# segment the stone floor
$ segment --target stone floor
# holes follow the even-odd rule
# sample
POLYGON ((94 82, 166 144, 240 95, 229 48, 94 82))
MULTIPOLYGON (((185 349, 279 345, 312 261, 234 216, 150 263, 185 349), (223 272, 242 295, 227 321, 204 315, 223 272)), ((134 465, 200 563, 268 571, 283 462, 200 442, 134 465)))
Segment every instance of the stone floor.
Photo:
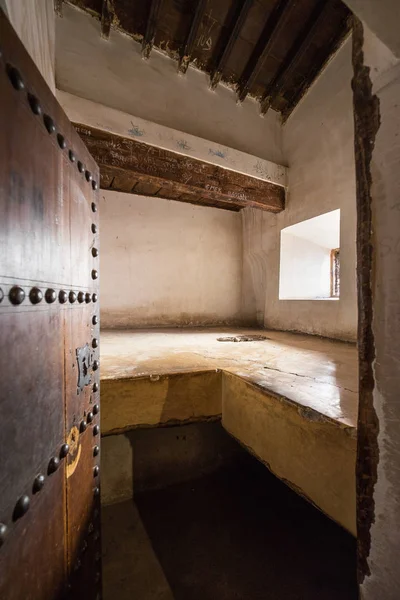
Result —
POLYGON ((355 345, 311 336, 284 332, 249 329, 208 328, 188 329, 170 329, 130 330, 102 330, 101 343, 102 380, 139 377, 146 375, 154 377, 164 374, 190 372, 207 369, 221 369, 239 376, 275 394, 314 410, 327 417, 351 428, 356 428, 358 404, 358 376, 357 351, 355 345), (247 342, 218 342, 219 337, 232 337, 245 334, 267 336, 267 340, 247 342))
POLYGON ((105 600, 270 600, 356 600, 356 542, 353 537, 288 488, 252 457, 247 455, 233 467, 226 467, 202 478, 170 486, 166 489, 142 493, 133 500, 103 508, 103 580, 105 600))

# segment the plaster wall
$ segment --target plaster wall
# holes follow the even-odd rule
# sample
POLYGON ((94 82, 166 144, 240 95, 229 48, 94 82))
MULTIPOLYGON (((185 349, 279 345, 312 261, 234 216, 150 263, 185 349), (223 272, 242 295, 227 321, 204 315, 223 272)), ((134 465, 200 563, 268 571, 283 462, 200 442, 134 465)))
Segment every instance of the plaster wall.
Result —
POLYGON ((271 260, 269 257, 274 254, 277 261, 275 244, 276 240, 276 219, 266 212, 251 208, 241 210, 242 227, 243 261, 241 306, 243 318, 250 323, 254 321, 257 326, 263 327, 264 323, 267 287, 270 275, 269 269, 271 260))
POLYGON ((375 59, 384 54, 390 49, 394 57, 400 58, 400 38, 399 34, 400 12, 400 3, 395 0, 364 0, 347 0, 345 2, 354 13, 370 28, 370 32, 376 34, 377 38, 382 41, 382 46, 379 53, 375 55, 375 59), (384 44, 386 49, 383 48, 384 44))
POLYGON ((111 191, 103 191, 100 198, 101 258, 101 325, 106 328, 153 326, 185 326, 208 325, 220 323, 233 324, 241 321, 241 296, 242 246, 239 213, 156 198, 145 197, 111 191))
MULTIPOLYGON (((125 377, 117 379, 106 379, 102 381, 102 402, 101 429, 104 436, 124 432, 141 427, 156 427, 175 424, 186 424, 192 422, 218 420, 221 416, 221 403, 222 375, 221 371, 208 369, 191 373, 187 372, 159 375, 157 371, 152 378, 147 375, 133 378, 125 377)), ((182 362, 182 366, 188 368, 182 362)))
POLYGON ((0 5, 6 13, 12 25, 53 93, 55 93, 55 21, 54 4, 53 0, 1 0, 0 5))
MULTIPOLYGON (((378 97, 380 122, 375 139, 369 142, 373 144, 371 162, 369 166, 371 178, 370 195, 372 217, 371 228, 372 264, 370 283, 372 299, 372 346, 375 356, 368 356, 372 363, 372 379, 371 383, 373 404, 369 411, 375 410, 378 421, 378 447, 376 452, 366 441, 373 443, 373 432, 368 423, 360 422, 360 433, 364 442, 359 448, 360 478, 364 477, 363 465, 369 471, 369 463, 377 463, 377 477, 372 496, 372 523, 370 529, 370 547, 365 548, 369 572, 361 584, 361 597, 365 600, 374 600, 381 598, 396 600, 400 597, 400 575, 398 567, 398 555, 400 543, 400 405, 398 400, 400 352, 399 348, 400 330, 400 295, 399 291, 400 271, 399 253, 400 243, 400 169, 400 62, 364 23, 364 65, 369 68, 369 76, 372 82, 372 93, 378 97)), ((375 10, 380 21, 385 15, 389 32, 396 14, 395 3, 391 3, 393 11, 375 10)), ((361 380, 360 399, 362 415, 366 415, 367 389, 361 380)), ((364 513, 358 514, 359 526, 364 526, 364 513)), ((364 288, 361 293, 361 307, 365 304, 365 292, 364 288)), ((359 481, 359 490, 366 489, 365 481, 359 481)), ((360 256, 361 266, 366 257, 360 256)))
POLYGON ((100 24, 98 20, 69 5, 63 4, 63 17, 56 20, 56 76, 57 88, 149 121, 175 129, 282 165, 281 123, 278 113, 270 110, 266 118, 260 118, 258 103, 249 97, 242 105, 237 105, 235 92, 220 84, 216 91, 210 91, 207 75, 191 67, 185 76, 177 74, 177 62, 154 50, 147 62, 141 58, 141 45, 122 33, 112 29, 109 41, 100 37, 100 24))
POLYGON ((282 299, 301 299, 326 297, 330 297, 330 250, 305 239, 293 235, 285 232, 281 232, 279 297, 282 299))
POLYGON ((277 215, 261 212, 256 209, 245 209, 242 213, 244 260, 242 303, 244 315, 256 310, 258 322, 262 321, 267 328, 299 331, 353 341, 357 335, 356 278, 356 208, 353 117, 351 82, 352 74, 351 51, 351 40, 347 40, 329 64, 284 126, 283 139, 285 158, 289 166, 288 175, 289 189, 285 211, 277 215), (321 300, 279 300, 280 231, 286 227, 336 209, 341 209, 340 247, 341 251, 341 295, 339 301, 321 300))

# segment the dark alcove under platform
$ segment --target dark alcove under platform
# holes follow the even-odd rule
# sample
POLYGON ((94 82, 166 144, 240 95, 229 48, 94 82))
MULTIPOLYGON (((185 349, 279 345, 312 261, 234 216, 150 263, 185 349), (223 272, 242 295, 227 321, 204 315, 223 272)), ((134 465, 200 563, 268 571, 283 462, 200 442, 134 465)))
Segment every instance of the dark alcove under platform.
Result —
MULTIPOLYGON (((194 473, 195 479, 137 493, 133 499, 102 507, 104 600, 137 598, 141 600, 338 600, 357 600, 356 571, 356 539, 280 481, 259 461, 239 447, 235 460, 221 466, 215 471, 202 474, 194 473)), ((201 426, 221 427, 215 423, 201 426)), ((221 428, 221 435, 227 435, 221 428)))

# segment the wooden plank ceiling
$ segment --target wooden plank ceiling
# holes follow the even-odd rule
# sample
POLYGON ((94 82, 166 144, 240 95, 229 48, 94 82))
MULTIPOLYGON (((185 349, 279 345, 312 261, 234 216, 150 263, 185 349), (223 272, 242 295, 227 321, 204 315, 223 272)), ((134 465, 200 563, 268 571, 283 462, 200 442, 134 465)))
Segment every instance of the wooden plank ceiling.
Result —
POLYGON ((261 113, 265 114, 270 108, 281 112, 285 121, 328 60, 340 45, 350 28, 350 10, 339 0, 68 0, 98 18, 101 23, 101 35, 108 39, 112 25, 130 35, 141 45, 144 58, 151 59, 151 51, 154 46, 176 59, 179 70, 184 74, 190 64, 208 73, 210 78, 210 87, 215 88, 221 80, 235 89, 240 102, 249 95, 259 100, 261 113))

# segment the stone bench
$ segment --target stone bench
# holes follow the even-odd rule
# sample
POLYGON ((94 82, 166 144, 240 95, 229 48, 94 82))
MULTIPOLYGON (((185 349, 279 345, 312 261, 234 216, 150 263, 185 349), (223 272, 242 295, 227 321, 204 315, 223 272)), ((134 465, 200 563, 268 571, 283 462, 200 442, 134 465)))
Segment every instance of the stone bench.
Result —
MULTIPOLYGON (((119 356, 112 357, 112 345, 107 349, 107 336, 103 336, 103 352, 106 365, 101 380, 102 436, 109 436, 140 428, 167 426, 217 420, 221 419, 223 428, 244 447, 261 461, 278 477, 330 517, 355 535, 356 494, 355 485, 356 433, 354 413, 334 417, 334 406, 338 414, 338 405, 348 406, 353 401, 357 409, 357 392, 347 387, 333 384, 329 376, 331 363, 335 362, 337 371, 341 369, 338 357, 327 361, 328 349, 340 354, 348 361, 356 351, 351 345, 321 340, 303 340, 314 347, 310 349, 298 348, 300 340, 295 335, 292 347, 285 333, 285 351, 291 347, 293 356, 286 355, 285 363, 290 367, 287 371, 266 367, 261 360, 253 362, 255 350, 247 351, 245 345, 239 351, 244 354, 242 362, 237 360, 237 347, 224 345, 223 356, 209 355, 210 344, 199 353, 198 346, 192 353, 186 348, 175 346, 171 357, 169 345, 158 346, 154 356, 140 357, 140 349, 147 339, 154 341, 155 332, 147 332, 148 338, 142 333, 132 333, 136 345, 130 346, 133 338, 125 337, 127 344, 120 352, 130 359, 120 361, 118 369, 113 370, 119 356), (295 355, 299 353, 321 353, 313 358, 317 365, 321 361, 321 369, 316 378, 291 371, 293 359, 299 367, 303 361, 295 355), (127 366, 136 350, 139 358, 134 367, 127 366), (326 410, 322 412, 321 405, 324 401, 326 410)), ((282 342, 276 332, 274 342, 280 353, 282 342)), ((106 461, 110 466, 113 461, 110 456, 106 461)), ((174 343, 175 339, 171 337, 168 343, 174 343)), ((109 443, 107 452, 113 452, 109 443)))

